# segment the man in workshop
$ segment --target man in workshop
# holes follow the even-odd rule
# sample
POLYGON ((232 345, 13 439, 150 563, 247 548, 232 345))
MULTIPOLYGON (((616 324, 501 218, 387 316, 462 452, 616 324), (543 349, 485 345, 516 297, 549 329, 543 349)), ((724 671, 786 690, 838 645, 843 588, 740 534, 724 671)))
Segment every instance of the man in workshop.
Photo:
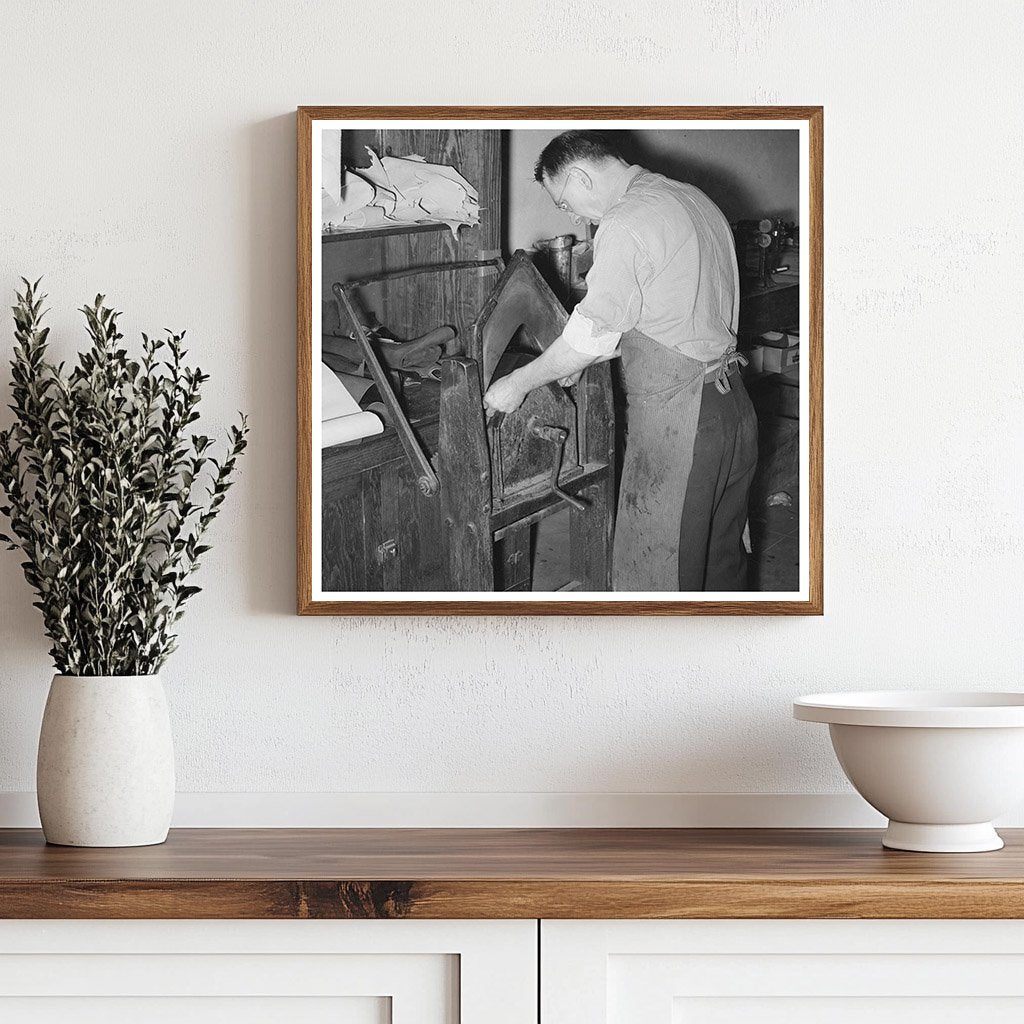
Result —
POLYGON ((587 294, 572 313, 562 335, 535 360, 491 384, 483 399, 489 414, 515 411, 530 391, 551 381, 572 379, 594 362, 621 357, 628 403, 626 448, 620 487, 613 550, 614 591, 743 591, 748 589, 744 534, 749 489, 757 463, 757 419, 740 377, 736 340, 739 299, 737 264, 730 225, 715 204, 698 189, 625 162, 609 136, 594 131, 568 131, 554 138, 540 154, 534 173, 557 207, 577 219, 597 223, 593 267, 587 277, 587 294))

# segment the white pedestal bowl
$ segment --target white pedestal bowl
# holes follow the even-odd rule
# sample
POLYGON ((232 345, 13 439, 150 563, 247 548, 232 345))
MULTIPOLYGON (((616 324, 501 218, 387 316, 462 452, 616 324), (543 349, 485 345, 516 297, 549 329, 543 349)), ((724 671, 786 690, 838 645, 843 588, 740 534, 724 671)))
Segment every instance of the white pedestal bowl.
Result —
POLYGON ((828 724, 835 753, 848 779, 866 801, 891 820, 881 842, 887 848, 929 852, 981 852, 1002 849, 1003 843, 991 822, 1024 799, 1024 693, 996 692, 875 691, 808 695, 794 702, 795 719, 828 724))

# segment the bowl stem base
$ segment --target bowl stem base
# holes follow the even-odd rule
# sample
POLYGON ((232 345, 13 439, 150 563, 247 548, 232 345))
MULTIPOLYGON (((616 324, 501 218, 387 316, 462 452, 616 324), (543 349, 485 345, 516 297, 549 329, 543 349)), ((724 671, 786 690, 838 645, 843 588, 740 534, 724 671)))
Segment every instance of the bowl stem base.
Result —
POLYGON ((922 852, 951 853, 970 853, 994 851, 1003 848, 1004 842, 990 823, 960 824, 927 824, 907 823, 891 820, 882 837, 882 846, 892 849, 922 852))

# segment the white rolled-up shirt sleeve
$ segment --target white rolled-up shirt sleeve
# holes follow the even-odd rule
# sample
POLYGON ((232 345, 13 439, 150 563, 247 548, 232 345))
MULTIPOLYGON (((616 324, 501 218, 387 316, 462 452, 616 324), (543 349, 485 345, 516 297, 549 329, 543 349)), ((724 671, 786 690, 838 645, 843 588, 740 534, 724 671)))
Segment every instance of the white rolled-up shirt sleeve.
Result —
POLYGON ((637 327, 643 308, 643 292, 651 277, 652 266, 642 234, 638 228, 624 222, 623 217, 612 215, 601 222, 594 240, 594 263, 586 277, 587 290, 577 307, 580 313, 593 324, 595 333, 616 331, 624 333, 637 327))
POLYGON ((597 358, 608 355, 616 349, 621 337, 621 332, 600 331, 593 322, 577 310, 573 310, 561 335, 570 348, 582 354, 597 358))

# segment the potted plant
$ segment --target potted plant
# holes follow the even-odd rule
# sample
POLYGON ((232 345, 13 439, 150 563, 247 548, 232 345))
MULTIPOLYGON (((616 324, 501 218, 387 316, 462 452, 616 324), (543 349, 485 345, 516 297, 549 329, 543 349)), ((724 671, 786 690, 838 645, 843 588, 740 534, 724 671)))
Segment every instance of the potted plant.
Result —
POLYGON ((0 433, 0 483, 8 501, 1 509, 11 525, 0 537, 13 550, 22 549, 24 575, 36 594, 56 671, 44 711, 37 764, 37 795, 44 834, 50 843, 79 846, 133 846, 164 842, 175 800, 173 749, 160 669, 176 645, 176 625, 187 601, 201 589, 188 582, 209 547, 201 542, 221 506, 246 443, 246 418, 231 428, 225 456, 213 458, 211 438, 191 432, 207 375, 185 366, 184 332, 156 340, 142 334, 142 356, 135 362, 119 344, 118 313, 104 305, 103 295, 83 309, 91 343, 70 371, 47 360, 47 328, 41 327, 43 297, 28 280, 13 309, 16 328, 12 370, 14 426, 0 433))

